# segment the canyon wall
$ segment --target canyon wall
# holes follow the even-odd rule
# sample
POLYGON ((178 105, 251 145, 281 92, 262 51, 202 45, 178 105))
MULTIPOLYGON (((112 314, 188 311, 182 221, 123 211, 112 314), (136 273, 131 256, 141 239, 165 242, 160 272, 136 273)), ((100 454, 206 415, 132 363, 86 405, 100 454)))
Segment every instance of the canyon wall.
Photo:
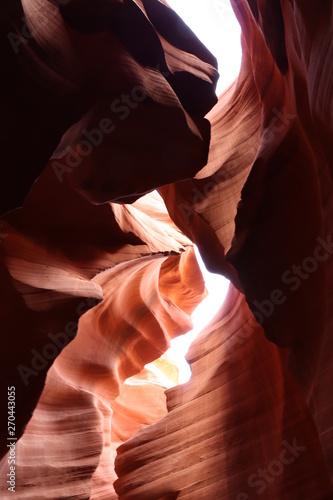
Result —
POLYGON ((214 91, 218 77, 216 60, 163 0, 4 0, 0 8, 2 76, 0 80, 2 113, 1 153, 0 283, 2 340, 1 359, 1 498, 11 498, 8 480, 10 457, 15 455, 15 495, 23 499, 211 499, 294 498, 328 499, 333 497, 332 382, 333 273, 332 122, 332 2, 325 0, 317 7, 307 0, 232 0, 232 6, 241 26, 243 56, 239 78, 217 99, 214 91), (154 361, 165 377, 177 383, 177 367, 164 354, 173 338, 192 329, 191 314, 207 293, 192 246, 196 243, 208 269, 226 276, 231 282, 225 304, 193 343, 187 356, 193 373, 190 382, 165 391, 163 380, 144 366, 154 361), (15 433, 9 435, 7 389, 15 386, 15 433))

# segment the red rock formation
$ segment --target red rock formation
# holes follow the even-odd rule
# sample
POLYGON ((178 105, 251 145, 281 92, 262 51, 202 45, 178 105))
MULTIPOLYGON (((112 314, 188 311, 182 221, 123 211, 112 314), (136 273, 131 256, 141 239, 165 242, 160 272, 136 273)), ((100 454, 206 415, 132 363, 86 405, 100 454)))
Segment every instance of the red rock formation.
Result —
MULTIPOLYGON (((1 323, 5 346, 0 355, 2 394, 12 385, 16 387, 16 437, 21 437, 16 446, 16 494, 17 498, 141 499, 184 498, 268 498, 332 498, 332 341, 333 213, 331 190, 332 85, 329 65, 332 58, 332 4, 325 0, 318 9, 307 1, 233 0, 233 6, 242 28, 243 61, 239 77, 214 106, 215 60, 163 1, 79 0, 5 0, 1 6, 1 50, 4 72, 0 86, 5 129, 0 139, 4 166, 1 175, 1 323), (206 292, 190 244, 196 242, 208 267, 229 277, 233 283, 224 306, 192 346, 188 357, 194 373, 189 383, 166 392, 166 406, 162 385, 143 367, 167 350, 169 339, 190 329, 190 313, 206 292), (173 223, 156 193, 140 198, 141 194, 158 187, 173 223)), ((7 444, 7 402, 2 398, 2 454, 7 444)), ((1 462, 2 498, 11 498, 6 485, 7 456, 1 462)))
POLYGON ((192 498, 281 498, 323 498, 331 492, 331 483, 313 421, 297 383, 289 372, 286 361, 287 353, 268 341, 239 292, 231 287, 223 307, 211 323, 193 343, 187 357, 192 367, 192 378, 188 383, 167 391, 168 415, 155 424, 142 430, 119 448, 116 463, 116 471, 119 477, 115 484, 119 498, 130 499, 143 498, 147 499, 164 498, 192 498))
POLYGON ((191 177, 206 163, 209 140, 209 122, 202 117, 216 102, 214 87, 217 79, 216 60, 185 26, 176 15, 160 2, 85 1, 27 0, 16 0, 2 5, 2 50, 4 62, 3 90, 6 94, 3 119, 8 123, 6 133, 1 139, 7 146, 4 161, 10 165, 3 173, 1 200, 1 213, 20 205, 51 155, 54 174, 60 182, 68 176, 73 187, 96 203, 128 197, 132 201, 147 191, 163 184, 191 177), (18 136, 29 155, 29 169, 23 167, 21 153, 13 155, 7 141, 18 136), (25 135, 28 115, 31 130, 25 135), (173 29, 179 25, 176 37, 173 29), (43 134, 37 133, 45 125, 43 134), (155 168, 157 161, 161 168, 155 168))
MULTIPOLYGON (((114 498, 112 482, 115 446, 144 426, 154 422, 166 414, 166 409, 163 388, 147 376, 135 385, 124 385, 125 380, 143 369, 144 365, 159 357, 169 346, 170 339, 191 329, 190 314, 205 292, 204 287, 192 248, 180 255, 165 256, 161 255, 147 256, 121 263, 97 275, 90 283, 103 291, 104 302, 84 314, 79 321, 77 336, 58 356, 48 374, 43 392, 33 416, 16 448, 18 458, 16 468, 18 480, 16 493, 23 498, 28 487, 30 496, 37 498, 42 493, 52 498, 89 498, 114 498), (125 405, 125 417, 121 410, 130 393, 130 404, 125 405), (61 463, 56 474, 52 472, 54 464, 61 463), (73 477, 78 477, 78 482, 73 484, 73 477), (143 392, 148 404, 144 404, 143 392), (33 475, 33 487, 29 486, 33 475), (72 478, 67 482, 60 478, 72 478)), ((49 348, 64 340, 59 334, 50 339, 49 348)), ((7 461, 3 461, 3 477, 6 478, 7 461)))
MULTIPOLYGON (((176 77, 168 64, 158 34, 140 6, 133 3, 104 2, 105 10, 96 7, 97 17, 91 20, 91 2, 85 2, 85 9, 76 2, 62 2, 56 7, 53 2, 29 0, 1 6, 4 11, 1 42, 6 68, 3 84, 6 95, 4 106, 4 120, 9 117, 7 134, 13 135, 10 148, 6 142, 2 183, 2 211, 18 206, 29 191, 23 207, 4 216, 4 234, 18 233, 26 236, 30 254, 42 254, 44 267, 32 266, 30 270, 18 269, 14 275, 6 262, 15 251, 24 262, 35 261, 35 256, 25 257, 25 243, 20 251, 11 249, 12 235, 3 247, 3 322, 4 336, 10 339, 9 350, 2 353, 4 374, 18 388, 22 420, 18 421, 18 436, 29 419, 42 389, 46 372, 54 357, 41 368, 42 375, 26 387, 16 367, 21 365, 30 367, 34 360, 31 349, 42 350, 47 333, 62 332, 69 321, 77 321, 83 297, 95 297, 94 287, 85 285, 81 278, 90 279, 101 270, 146 253, 178 250, 189 241, 170 227, 163 240, 153 227, 144 228, 144 222, 121 229, 109 204, 98 206, 115 183, 119 186, 111 199, 131 194, 132 200, 156 185, 191 176, 205 164, 208 150, 210 125, 203 115, 216 101, 214 86, 217 76, 214 58, 192 34, 194 50, 177 69, 176 77), (45 289, 45 312, 35 311, 26 300, 39 293, 39 288, 45 289), (41 285, 41 272, 55 260, 60 274, 47 284, 49 272, 41 285), (42 133, 26 134, 26 114, 30 112, 30 128, 39 130, 44 122, 50 123, 44 131, 48 138, 44 141, 42 133), (63 297, 62 281, 70 278, 64 293, 78 297, 72 304, 63 297), (22 351, 14 353, 24 328, 28 331, 22 351), (186 92, 188 80, 192 81, 194 94, 190 97, 186 92), (31 98, 28 109, 21 101, 25 94, 31 98), (47 306, 47 300, 58 291, 61 295, 47 306), (155 164, 159 161, 166 167, 156 172, 155 164), (89 173, 96 160, 99 166, 92 171, 93 185, 89 173), (140 179, 141 186, 129 185, 135 178, 140 179), (119 104, 125 107, 127 120, 119 110, 119 104), (21 150, 27 155, 29 168, 21 156, 21 150), (13 310, 17 313, 18 325, 12 321, 13 310), (138 158, 141 164, 140 176, 136 174, 138 158), (124 156, 129 155, 131 166, 123 162, 124 156), (84 184, 84 193, 92 204, 79 194, 84 184), (205 98, 197 99, 204 88, 205 98), (25 16, 23 29, 21 15, 24 10, 25 16), (75 275, 79 279, 78 285, 72 281, 75 275), (15 144, 19 154, 12 154, 15 144), (37 182, 31 185, 43 168, 37 182), (109 29, 104 28, 107 18, 109 29)), ((192 45, 180 33, 174 49, 181 60, 192 45)), ((173 40, 171 27, 160 26, 164 38, 173 40)), ((115 209, 117 219, 130 219, 125 208, 123 216, 115 209)), ((5 421, 0 430, 6 436, 5 421)), ((154 16, 154 9, 149 8, 149 15, 154 16)))

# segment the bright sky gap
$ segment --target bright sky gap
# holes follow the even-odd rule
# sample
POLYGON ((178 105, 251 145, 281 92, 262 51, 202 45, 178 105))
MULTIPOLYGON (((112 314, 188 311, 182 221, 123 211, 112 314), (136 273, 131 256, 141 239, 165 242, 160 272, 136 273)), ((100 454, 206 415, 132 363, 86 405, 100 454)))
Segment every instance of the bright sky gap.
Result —
MULTIPOLYGON (((239 73, 241 61, 240 27, 230 4, 229 0, 168 0, 169 5, 174 9, 198 37, 217 58, 220 77, 217 87, 217 95, 221 94, 237 77, 239 73)), ((208 272, 205 267, 197 248, 195 247, 196 254, 206 285, 208 296, 201 302, 192 315, 194 328, 190 332, 171 341, 171 347, 166 354, 177 364, 179 371, 179 383, 185 383, 190 379, 191 371, 185 357, 191 343, 215 315, 223 303, 228 289, 229 281, 222 276, 208 272)), ((152 363, 146 366, 161 379, 161 374, 156 373, 156 369, 152 363)), ((166 387, 170 387, 174 385, 165 378, 163 382, 166 387)))
POLYGON ((169 5, 173 8, 204 44, 214 55, 217 58, 220 77, 217 87, 217 95, 219 95, 236 79, 239 73, 242 53, 240 39, 241 30, 229 0, 167 0, 169 5))

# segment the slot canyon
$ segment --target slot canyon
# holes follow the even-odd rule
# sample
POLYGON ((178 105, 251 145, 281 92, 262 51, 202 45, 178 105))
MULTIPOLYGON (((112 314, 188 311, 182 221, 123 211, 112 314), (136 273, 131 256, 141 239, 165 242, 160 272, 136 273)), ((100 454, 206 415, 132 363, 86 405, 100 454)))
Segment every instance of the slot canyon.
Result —
POLYGON ((241 29, 242 60, 238 77, 217 97, 216 86, 223 67, 165 0, 0 0, 1 173, 0 194, 1 427, 0 498, 27 500, 172 500, 333 500, 333 176, 332 1, 324 0, 230 0, 241 29), (179 370, 167 352, 171 341, 193 329, 192 313, 208 294, 193 246, 197 247, 208 270, 230 280, 227 296, 218 311, 192 343, 186 356, 192 372, 189 382, 178 384, 179 370))

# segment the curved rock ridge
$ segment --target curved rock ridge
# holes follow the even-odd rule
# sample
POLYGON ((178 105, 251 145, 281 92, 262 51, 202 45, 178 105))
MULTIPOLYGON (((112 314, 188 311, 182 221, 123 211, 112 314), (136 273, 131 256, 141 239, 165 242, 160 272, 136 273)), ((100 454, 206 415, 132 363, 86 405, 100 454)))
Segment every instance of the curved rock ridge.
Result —
POLYGON ((217 79, 216 60, 190 31, 171 9, 157 0, 153 2, 85 1, 15 0, 11 3, 6 0, 1 7, 1 49, 4 67, 2 86, 7 98, 3 99, 3 118, 6 123, 6 132, 1 139, 6 156, 3 161, 8 166, 2 173, 1 208, 1 213, 22 205, 23 200, 51 157, 53 173, 60 183, 68 176, 73 187, 95 204, 113 200, 129 202, 160 185, 191 177, 206 164, 210 131, 209 122, 203 117, 216 102, 215 88, 217 79), (20 141, 22 153, 15 150, 16 141, 20 141), (168 17, 168 23, 158 21, 161 16, 168 17), (156 163, 160 163, 160 170, 155 170, 156 163))
POLYGON ((189 315, 206 294, 203 281, 198 280, 199 268, 194 268, 196 263, 193 248, 180 255, 166 257, 157 255, 144 257, 120 264, 111 269, 97 275, 92 282, 100 285, 103 290, 104 299, 101 305, 86 313, 80 320, 78 335, 55 362, 55 369, 69 383, 93 393, 106 404, 118 395, 120 384, 143 369, 144 365, 160 357, 169 348, 169 340, 192 329, 192 323, 189 315), (191 273, 188 278, 188 267, 191 273))
MULTIPOLYGON (((60 184, 55 180, 49 167, 36 182, 23 207, 7 216, 7 221, 3 220, 1 227, 2 278, 1 283, 2 309, 2 333, 8 340, 8 349, 1 350, 1 363, 3 391, 8 385, 8 381, 16 387, 20 408, 16 424, 17 438, 21 435, 26 424, 29 420, 43 388, 46 373, 64 346, 73 339, 76 334, 78 319, 89 309, 104 298, 100 284, 90 281, 96 274, 115 265, 155 253, 158 240, 159 251, 166 253, 184 251, 189 242, 173 225, 161 200, 155 193, 147 196, 138 204, 141 208, 132 215, 131 224, 126 233, 117 225, 111 205, 96 206, 89 203, 72 189, 66 181, 60 184), (158 232, 157 219, 163 221, 164 233, 158 232), (23 344, 21 336, 25 332, 23 344)), ((177 285, 177 272, 173 273, 174 284, 170 283, 170 294, 173 287, 182 294, 181 286, 203 287, 202 282, 197 282, 197 269, 194 256, 183 256, 182 261, 183 285, 177 285)), ((6 440, 6 401, 2 401, 2 439, 6 440)), ((117 214, 127 213, 126 205, 119 207, 117 214)), ((3 441, 2 453, 7 449, 3 441)), ((183 308, 188 311, 186 302, 183 308)), ((170 271, 175 268, 171 264, 170 271)))
MULTIPOLYGON (((20 498, 98 498, 114 498, 112 482, 113 456, 117 445, 143 427, 155 422, 166 414, 164 390, 152 374, 146 371, 135 379, 131 379, 124 385, 125 380, 142 371, 145 365, 159 357, 169 346, 170 339, 191 329, 192 325, 190 315, 205 294, 204 283, 192 248, 188 248, 184 253, 169 256, 153 255, 125 262, 99 274, 89 282, 103 291, 103 301, 80 317, 77 335, 58 355, 48 373, 46 384, 33 416, 16 448, 17 458, 16 468, 17 474, 16 495, 20 498), (54 475, 54 466, 61 461, 61 466, 54 475), (115 429, 113 429, 113 415, 115 420, 115 429)), ((59 334, 53 338, 56 344, 64 340, 59 334)), ((7 461, 2 461, 2 472, 6 471, 7 461)))
POLYGON ((111 203, 112 210, 119 226, 125 234, 132 232, 148 245, 150 252, 171 251, 179 252, 179 250, 184 249, 186 245, 192 245, 192 243, 179 229, 176 225, 172 223, 162 199, 156 191, 142 197, 131 205, 127 204, 119 205, 121 204, 111 203))
POLYGON ((114 483, 119 499, 148 499, 173 498, 198 500, 204 498, 251 498, 278 499, 311 498, 316 499, 331 498, 331 483, 315 426, 300 389, 287 367, 287 351, 279 348, 267 340, 240 293, 231 286, 227 298, 221 310, 193 343, 187 356, 192 370, 192 379, 187 383, 166 391, 169 414, 158 422, 144 429, 120 446, 117 451, 116 469, 119 479, 114 483))
MULTIPOLYGON (((50 251, 46 246, 20 234, 7 223, 1 223, 5 236, 0 247, 1 301, 2 332, 6 341, 6 348, 1 351, 1 380, 2 390, 7 390, 7 386, 15 386, 17 404, 19 408, 16 413, 15 436, 19 438, 35 407, 43 387, 47 371, 63 347, 75 336, 79 317, 85 312, 103 299, 103 294, 100 286, 91 282, 87 276, 82 275, 77 267, 68 261, 65 255, 50 251)), ((7 451, 7 416, 8 412, 7 401, 1 401, 1 456, 7 451)))
POLYGON ((244 291, 249 306, 270 340, 281 347, 289 348, 288 364, 301 386, 307 403, 314 417, 326 457, 332 471, 331 426, 329 415, 332 410, 333 402, 327 388, 332 382, 330 355, 332 351, 332 256, 333 212, 331 160, 332 153, 327 139, 332 136, 332 80, 329 62, 332 56, 332 5, 325 2, 323 9, 312 16, 310 2, 250 2, 238 0, 232 3, 242 29, 243 58, 239 78, 219 99, 218 103, 208 115, 212 126, 210 151, 207 165, 191 180, 169 185, 159 190, 175 223, 197 244, 209 268, 226 275, 238 289, 244 291), (326 109, 319 110, 325 101, 326 109))

